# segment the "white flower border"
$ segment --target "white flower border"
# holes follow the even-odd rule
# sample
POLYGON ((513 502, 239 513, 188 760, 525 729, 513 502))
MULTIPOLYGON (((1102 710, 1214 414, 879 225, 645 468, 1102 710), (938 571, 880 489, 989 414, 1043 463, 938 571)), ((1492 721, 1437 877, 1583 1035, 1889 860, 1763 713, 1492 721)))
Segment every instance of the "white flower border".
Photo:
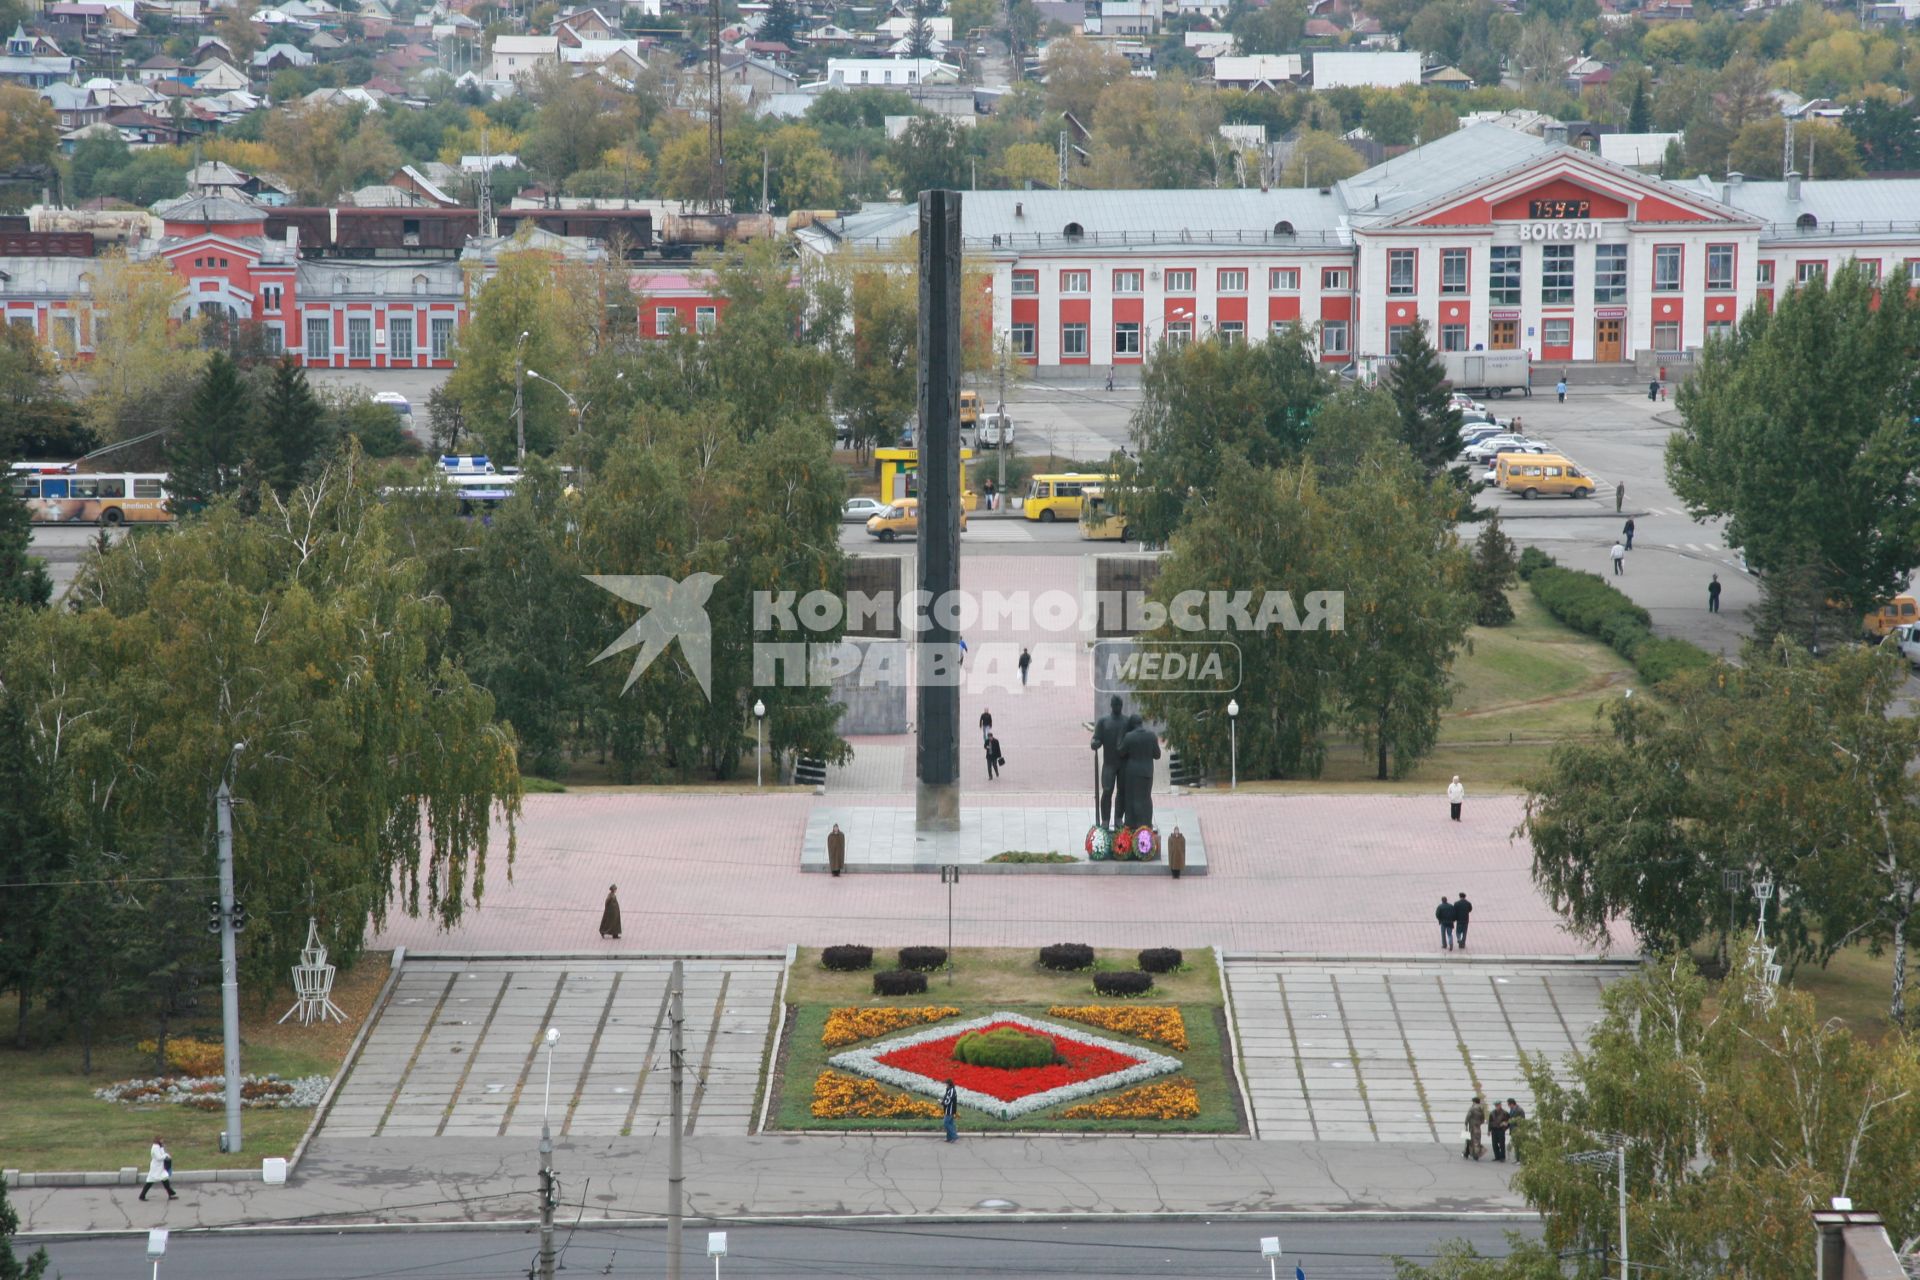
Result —
POLYGON ((1010 1023, 1137 1058, 1137 1065, 1009 1101, 956 1085, 960 1103, 1006 1120, 1089 1096, 1133 1085, 1182 1069, 1179 1059, 1085 1032, 1079 1028, 1010 1012, 1000 1012, 956 1023, 944 1022, 923 1030, 886 1039, 868 1047, 844 1051, 827 1060, 830 1066, 938 1100, 944 1092, 944 1081, 885 1065, 877 1059, 902 1049, 998 1024, 1010 1023))

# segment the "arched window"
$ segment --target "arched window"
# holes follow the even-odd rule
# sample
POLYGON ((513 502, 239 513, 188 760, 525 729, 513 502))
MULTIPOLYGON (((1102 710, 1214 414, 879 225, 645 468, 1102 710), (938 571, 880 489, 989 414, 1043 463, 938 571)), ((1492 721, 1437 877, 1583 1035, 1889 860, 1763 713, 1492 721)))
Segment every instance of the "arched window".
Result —
POLYGON ((1070 240, 1081 240, 1084 236, 1084 228, 1078 222, 1069 222, 1063 229, 1063 236, 1070 240))
POLYGON ((1817 217, 1811 213, 1802 213, 1796 220, 1796 227, 1801 230, 1815 229, 1818 225, 1817 217))
POLYGON ((421 274, 412 278, 412 291, 415 296, 423 296, 427 294, 429 283, 427 275, 421 274))
POLYGON ((1295 235, 1294 225, 1289 221, 1283 220, 1276 223, 1273 229, 1273 235, 1281 237, 1291 237, 1295 235))

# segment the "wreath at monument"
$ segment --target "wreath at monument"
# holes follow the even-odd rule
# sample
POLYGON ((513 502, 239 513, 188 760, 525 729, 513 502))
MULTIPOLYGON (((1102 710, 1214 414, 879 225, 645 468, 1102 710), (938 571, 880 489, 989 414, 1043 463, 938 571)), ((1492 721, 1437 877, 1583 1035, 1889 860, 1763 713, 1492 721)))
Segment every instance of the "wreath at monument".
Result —
POLYGON ((1114 857, 1114 834, 1112 829, 1096 824, 1090 828, 1086 838, 1085 851, 1090 861, 1105 861, 1114 857))

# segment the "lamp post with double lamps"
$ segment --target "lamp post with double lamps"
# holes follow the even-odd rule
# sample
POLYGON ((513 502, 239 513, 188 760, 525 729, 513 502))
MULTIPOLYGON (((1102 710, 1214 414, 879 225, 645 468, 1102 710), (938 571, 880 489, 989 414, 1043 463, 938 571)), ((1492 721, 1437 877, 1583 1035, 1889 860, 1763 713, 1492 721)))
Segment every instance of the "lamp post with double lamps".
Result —
POLYGON ((1237 719, 1240 709, 1237 699, 1230 699, 1227 708, 1230 731, 1230 790, 1237 791, 1237 719))
MULTIPOLYGON (((586 411, 591 407, 592 400, 580 401, 555 380, 531 369, 526 369, 526 376, 533 378, 553 387, 567 400, 574 419, 576 432, 582 428, 586 411)), ((615 382, 624 380, 624 370, 615 374, 615 382)))
POLYGON ((543 1045, 546 1051, 546 1071, 543 1095, 542 1132, 539 1148, 541 1159, 541 1208, 540 1247, 538 1260, 540 1280, 554 1280, 556 1261, 554 1246, 554 1214, 558 1199, 552 1164, 553 1147, 549 1124, 549 1116, 553 1051, 561 1038, 557 1028, 550 1027, 544 1032, 543 1045))
POLYGON ((767 709, 763 701, 757 698, 752 708, 756 723, 756 786, 763 789, 764 783, 765 721, 767 709))
POLYGON ((1626 1138, 1624 1134, 1596 1135, 1612 1143, 1612 1148, 1568 1153, 1562 1157, 1567 1163, 1587 1167, 1606 1168, 1610 1166, 1616 1169, 1619 1228, 1620 1280, 1630 1280, 1627 1201, 1626 1138))

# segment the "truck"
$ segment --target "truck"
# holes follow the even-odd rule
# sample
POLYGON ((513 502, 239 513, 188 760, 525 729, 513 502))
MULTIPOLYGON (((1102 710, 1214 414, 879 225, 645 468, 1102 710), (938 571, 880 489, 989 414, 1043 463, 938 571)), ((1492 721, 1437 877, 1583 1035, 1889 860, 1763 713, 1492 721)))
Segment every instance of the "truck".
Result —
POLYGON ((1510 392, 1531 396, 1531 358, 1528 352, 1521 350, 1504 351, 1440 352, 1452 390, 1468 394, 1503 397, 1510 392))

